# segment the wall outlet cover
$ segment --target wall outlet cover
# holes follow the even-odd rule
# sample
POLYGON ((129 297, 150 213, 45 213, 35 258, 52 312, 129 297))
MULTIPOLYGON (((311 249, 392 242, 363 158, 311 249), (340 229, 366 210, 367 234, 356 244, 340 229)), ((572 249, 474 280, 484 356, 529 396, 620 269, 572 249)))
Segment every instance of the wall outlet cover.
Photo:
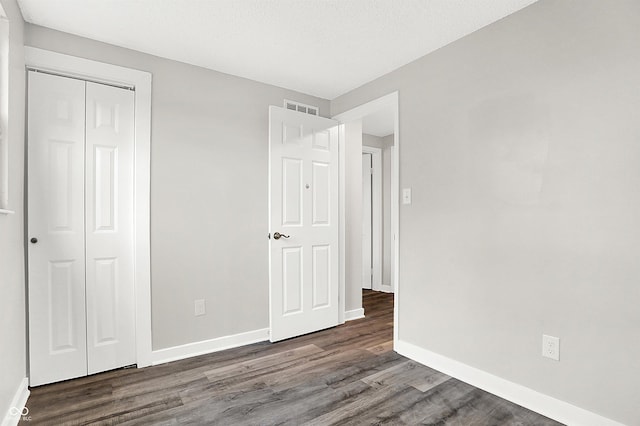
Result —
POLYGON ((546 357, 554 360, 559 361, 559 338, 557 337, 546 335, 542 335, 542 353, 543 357, 546 357))
POLYGON ((198 299, 200 300, 195 300, 194 304, 195 306, 195 316, 201 316, 206 314, 206 309, 205 300, 203 299, 198 299))

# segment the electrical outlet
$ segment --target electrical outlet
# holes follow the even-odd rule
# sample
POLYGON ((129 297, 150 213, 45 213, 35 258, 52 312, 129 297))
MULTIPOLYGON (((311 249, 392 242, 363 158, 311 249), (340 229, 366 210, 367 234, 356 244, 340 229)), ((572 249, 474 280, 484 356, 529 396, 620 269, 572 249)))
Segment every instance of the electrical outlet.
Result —
POLYGON ((559 345, 560 343, 559 338, 546 335, 542 335, 542 353, 543 357, 546 357, 554 360, 559 361, 559 345))
POLYGON ((206 310, 205 301, 204 299, 198 299, 200 300, 195 300, 194 304, 195 306, 195 316, 201 316, 206 314, 206 310))

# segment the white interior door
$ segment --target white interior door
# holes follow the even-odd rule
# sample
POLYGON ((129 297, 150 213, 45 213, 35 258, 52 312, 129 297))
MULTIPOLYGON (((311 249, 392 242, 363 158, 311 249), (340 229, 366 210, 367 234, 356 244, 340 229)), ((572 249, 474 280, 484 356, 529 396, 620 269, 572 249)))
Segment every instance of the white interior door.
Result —
POLYGON ((30 385, 37 385, 87 375, 85 307, 84 177, 85 82, 29 71, 28 117, 28 205, 29 307, 30 385))
POLYGON ((308 333, 337 325, 339 320, 338 309, 339 276, 338 239, 338 123, 333 120, 270 106, 270 161, 269 166, 270 234, 270 312, 271 342, 308 333))
POLYGON ((86 95, 86 279, 88 374, 104 371, 135 363, 135 306, 133 258, 133 163, 134 141, 134 91, 95 83, 87 82, 86 95))
POLYGON ((368 153, 362 153, 362 245, 363 255, 362 286, 363 289, 372 289, 373 279, 372 230, 372 154, 368 153))
POLYGON ((134 97, 131 91, 69 78, 29 71, 28 120, 28 191, 30 382, 32 386, 73 378, 136 363, 133 249, 133 199, 134 97))

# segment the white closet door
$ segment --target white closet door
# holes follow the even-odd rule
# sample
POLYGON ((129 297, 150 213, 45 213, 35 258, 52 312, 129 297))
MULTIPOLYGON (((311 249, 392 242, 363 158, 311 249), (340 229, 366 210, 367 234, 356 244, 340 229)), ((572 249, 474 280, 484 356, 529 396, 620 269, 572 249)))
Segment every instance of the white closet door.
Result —
POLYGON ((134 91, 87 82, 86 95, 87 102, 86 113, 86 275, 88 373, 90 374, 136 363, 133 251, 133 164, 134 142, 134 91))
POLYGON ((373 272, 372 239, 373 235, 372 228, 372 155, 369 153, 363 153, 362 157, 362 246, 363 251, 362 264, 363 268, 362 273, 362 289, 373 289, 373 272))
POLYGON ((84 190, 85 82, 73 79, 29 72, 28 118, 28 207, 29 314, 30 380, 31 386, 87 375, 85 304, 84 190))

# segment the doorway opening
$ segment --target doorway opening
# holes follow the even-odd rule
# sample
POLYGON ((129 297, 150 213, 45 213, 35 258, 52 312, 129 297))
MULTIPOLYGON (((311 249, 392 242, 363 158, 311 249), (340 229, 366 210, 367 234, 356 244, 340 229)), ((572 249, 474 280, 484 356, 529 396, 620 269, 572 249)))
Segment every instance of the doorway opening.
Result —
POLYGON ((362 302, 363 292, 368 289, 379 292, 394 293, 394 344, 397 339, 398 331, 399 253, 398 222, 399 198, 399 136, 398 93, 395 92, 359 106, 333 117, 342 123, 340 156, 341 162, 341 223, 345 224, 341 230, 341 264, 344 269, 341 273, 341 295, 344 302, 344 320, 356 319, 366 315, 362 302))
POLYGON ((393 236, 391 226, 391 167, 394 147, 393 142, 393 133, 383 136, 372 135, 365 125, 363 120, 362 149, 362 245, 363 252, 362 288, 377 291, 392 293, 394 287, 392 283, 393 269, 392 254, 393 236))

